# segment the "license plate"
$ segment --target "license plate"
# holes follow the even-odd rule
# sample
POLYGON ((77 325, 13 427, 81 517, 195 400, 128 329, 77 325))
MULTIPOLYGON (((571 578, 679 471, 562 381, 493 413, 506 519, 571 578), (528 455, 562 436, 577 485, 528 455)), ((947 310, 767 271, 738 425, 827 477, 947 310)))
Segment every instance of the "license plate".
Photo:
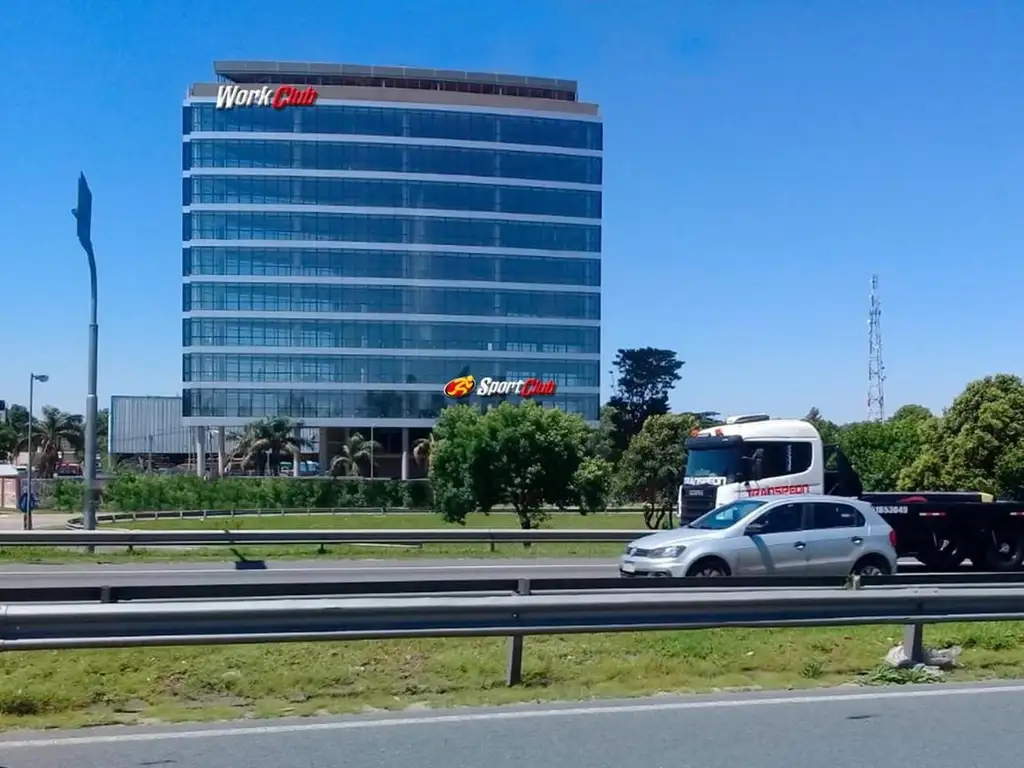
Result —
POLYGON ((636 568, 634 563, 630 562, 625 562, 621 564, 621 571, 628 573, 634 573, 636 568))

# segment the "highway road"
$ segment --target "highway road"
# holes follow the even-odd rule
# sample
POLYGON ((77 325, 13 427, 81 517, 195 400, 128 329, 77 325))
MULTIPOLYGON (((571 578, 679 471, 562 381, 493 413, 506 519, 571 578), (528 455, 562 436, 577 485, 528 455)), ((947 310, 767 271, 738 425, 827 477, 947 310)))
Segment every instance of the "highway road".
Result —
POLYGON ((311 768, 379 768, 383 766, 415 766, 419 768, 599 768, 699 766, 713 768, 755 765, 759 768, 862 768, 866 765, 959 768, 1015 762, 1019 747, 1019 724, 1024 716, 1024 683, 998 685, 907 687, 884 689, 842 689, 806 694, 756 694, 682 698, 660 698, 611 703, 424 712, 312 720, 291 720, 176 727, 106 728, 75 732, 7 733, 0 737, 0 764, 5 768, 311 768))
POLYGON ((614 559, 458 559, 436 560, 418 558, 401 560, 334 560, 266 561, 265 567, 253 568, 230 562, 91 564, 38 565, 34 564, 7 564, 0 567, 0 586, 8 587, 21 585, 48 586, 116 586, 140 584, 188 584, 236 582, 242 579, 293 582, 423 580, 545 578, 618 576, 618 570, 614 559))
MULTIPOLYGON (((79 563, 59 564, 34 564, 12 563, 0 565, 0 587, 13 587, 21 585, 48 586, 122 586, 142 584, 191 584, 236 583, 242 580, 263 580, 289 583, 348 581, 514 579, 527 578, 617 577, 618 569, 614 558, 446 559, 396 559, 312 560, 249 562, 215 561, 172 563, 163 562, 100 564, 79 563)), ((920 565, 911 559, 899 563, 904 572, 920 572, 920 565)))

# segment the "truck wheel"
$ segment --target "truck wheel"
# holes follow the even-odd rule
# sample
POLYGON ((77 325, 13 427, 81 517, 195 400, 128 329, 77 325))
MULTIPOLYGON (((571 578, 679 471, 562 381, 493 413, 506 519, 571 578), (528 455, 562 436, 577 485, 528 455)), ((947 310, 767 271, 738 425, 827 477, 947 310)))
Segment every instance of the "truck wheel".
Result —
POLYGON ((987 537, 984 558, 985 566, 992 571, 1003 572, 1020 570, 1024 560, 1024 536, 1017 528, 1001 527, 992 530, 987 537))

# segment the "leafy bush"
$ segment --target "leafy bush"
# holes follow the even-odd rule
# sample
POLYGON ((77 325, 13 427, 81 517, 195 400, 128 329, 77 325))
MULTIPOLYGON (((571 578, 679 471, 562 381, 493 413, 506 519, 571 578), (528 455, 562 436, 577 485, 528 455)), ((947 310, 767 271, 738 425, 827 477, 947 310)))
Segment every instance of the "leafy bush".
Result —
MULTIPOLYGON (((373 480, 362 478, 323 479, 317 478, 227 478, 207 480, 193 476, 157 476, 126 474, 109 480, 102 494, 102 507, 109 511, 138 511, 212 509, 274 509, 386 507, 401 507, 415 501, 418 508, 430 507, 431 494, 427 480, 404 481, 387 479, 373 480)), ((82 481, 58 481, 53 496, 53 506, 62 510, 75 511, 82 507, 82 481)))

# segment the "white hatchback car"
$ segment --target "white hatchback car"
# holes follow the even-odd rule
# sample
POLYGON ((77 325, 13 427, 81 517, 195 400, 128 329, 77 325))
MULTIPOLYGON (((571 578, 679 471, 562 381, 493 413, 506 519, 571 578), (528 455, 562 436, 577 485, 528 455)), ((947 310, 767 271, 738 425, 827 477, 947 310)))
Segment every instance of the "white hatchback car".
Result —
POLYGON ((869 503, 845 497, 817 495, 802 495, 763 499, 742 499, 717 508, 686 526, 649 535, 630 542, 619 562, 620 575, 625 577, 804 576, 878 575, 895 573, 897 565, 895 533, 869 503))

